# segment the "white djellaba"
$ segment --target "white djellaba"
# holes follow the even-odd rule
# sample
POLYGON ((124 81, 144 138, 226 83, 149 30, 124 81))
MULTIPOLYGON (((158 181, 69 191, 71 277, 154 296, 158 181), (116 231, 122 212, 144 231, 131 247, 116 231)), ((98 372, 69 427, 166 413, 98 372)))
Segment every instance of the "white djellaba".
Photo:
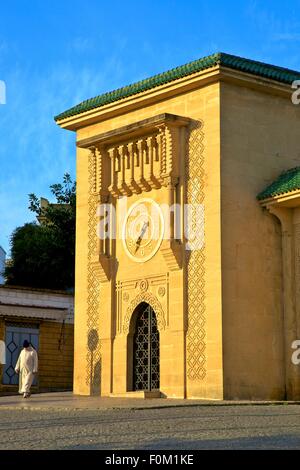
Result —
POLYGON ((19 374, 19 393, 23 394, 24 398, 28 398, 30 395, 30 390, 32 383, 34 379, 34 375, 38 370, 38 358, 37 353, 33 347, 28 344, 28 347, 24 347, 20 354, 15 368, 15 372, 19 374))

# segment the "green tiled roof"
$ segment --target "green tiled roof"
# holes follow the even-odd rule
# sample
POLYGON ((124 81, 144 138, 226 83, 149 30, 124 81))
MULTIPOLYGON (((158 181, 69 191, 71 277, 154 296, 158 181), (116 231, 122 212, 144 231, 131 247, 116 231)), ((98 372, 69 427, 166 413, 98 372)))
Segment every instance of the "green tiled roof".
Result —
POLYGON ((257 200, 262 200, 277 196, 293 191, 300 189, 300 167, 296 167, 284 172, 270 185, 264 190, 257 195, 257 200))
POLYGON ((300 79, 300 73, 292 70, 255 61, 224 53, 221 52, 196 60, 185 65, 174 68, 166 72, 158 74, 130 85, 115 90, 84 101, 60 114, 54 118, 56 121, 85 112, 134 95, 138 94, 181 78, 217 65, 221 65, 233 69, 274 80, 283 83, 290 84, 295 80, 300 79))

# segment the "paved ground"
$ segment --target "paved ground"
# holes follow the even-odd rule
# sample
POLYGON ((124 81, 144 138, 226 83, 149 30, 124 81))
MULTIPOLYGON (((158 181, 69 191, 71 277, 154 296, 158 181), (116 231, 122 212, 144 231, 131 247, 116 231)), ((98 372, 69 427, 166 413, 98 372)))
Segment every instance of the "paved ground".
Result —
POLYGON ((283 405, 258 404, 249 406, 228 404, 221 402, 184 402, 180 400, 137 400, 137 405, 130 399, 107 399, 74 397, 70 394, 35 395, 27 402, 18 397, 0 397, 0 449, 151 449, 282 449, 300 449, 300 406, 295 404, 283 405))
MULTIPOLYGON (((78 409, 102 409, 127 408, 159 408, 187 406, 235 406, 238 404, 249 405, 253 406, 253 402, 249 401, 192 400, 174 399, 165 399, 113 398, 82 396, 77 396, 70 392, 58 392, 52 393, 33 394, 29 400, 25 399, 18 395, 0 396, 0 410, 7 409, 28 409, 35 410, 48 409, 52 408, 56 410, 59 409, 71 410, 78 409)), ((263 401, 259 402, 254 402, 258 405, 275 404, 296 404, 300 405, 300 402, 290 402, 274 401, 272 402, 263 401)))

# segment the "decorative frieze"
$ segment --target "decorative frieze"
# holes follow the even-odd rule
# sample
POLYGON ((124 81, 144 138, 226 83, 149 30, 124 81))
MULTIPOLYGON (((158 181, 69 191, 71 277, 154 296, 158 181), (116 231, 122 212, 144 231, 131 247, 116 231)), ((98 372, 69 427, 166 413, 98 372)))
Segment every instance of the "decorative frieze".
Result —
POLYGON ((159 189, 164 183, 165 179, 173 169, 171 163, 167 164, 167 154, 164 149, 167 146, 166 141, 167 137, 170 143, 168 145, 172 147, 172 138, 168 137, 166 132, 166 128, 154 129, 153 133, 131 141, 115 145, 107 148, 107 154, 110 160, 111 176, 111 183, 108 189, 111 194, 115 197, 125 196, 129 197, 133 194, 139 194, 143 192, 148 192, 154 189, 159 189))
POLYGON ((134 311, 136 306, 142 302, 147 302, 154 310, 157 316, 158 325, 159 329, 165 329, 169 324, 169 275, 167 273, 162 275, 146 277, 147 279, 142 278, 122 281, 118 281, 116 286, 117 294, 116 329, 116 334, 128 334, 131 317, 134 311))
POLYGON ((176 184, 179 176, 179 169, 181 128, 188 125, 189 119, 167 114, 163 114, 95 137, 76 143, 79 147, 91 149, 93 156, 92 162, 93 168, 92 191, 103 195, 110 194, 114 197, 129 196, 133 194, 139 194, 171 184, 176 184))

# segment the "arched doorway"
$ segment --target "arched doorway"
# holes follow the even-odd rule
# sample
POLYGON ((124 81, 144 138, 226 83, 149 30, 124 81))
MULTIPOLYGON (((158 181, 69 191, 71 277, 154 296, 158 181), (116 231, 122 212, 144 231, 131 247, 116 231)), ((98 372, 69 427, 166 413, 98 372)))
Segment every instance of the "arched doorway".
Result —
POLYGON ((134 391, 145 390, 159 390, 159 332, 157 328, 157 321, 155 313, 151 306, 143 301, 137 308, 133 320, 135 322, 133 338, 133 373, 132 382, 134 391))

